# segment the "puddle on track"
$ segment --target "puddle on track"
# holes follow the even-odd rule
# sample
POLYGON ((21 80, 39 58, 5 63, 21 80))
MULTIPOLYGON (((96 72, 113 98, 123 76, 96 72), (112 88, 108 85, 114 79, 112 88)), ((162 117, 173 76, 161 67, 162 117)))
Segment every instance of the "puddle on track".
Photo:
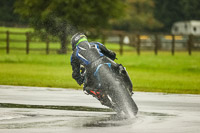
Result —
POLYGON ((120 118, 114 111, 113 113, 111 109, 103 108, 96 108, 81 106, 61 106, 39 105, 32 105, 18 104, 4 103, 0 103, 0 129, 19 129, 26 128, 57 127, 72 127, 76 128, 101 127, 116 127, 140 123, 146 118, 143 117, 148 116, 152 116, 156 117, 160 119, 160 120, 165 118, 163 117, 174 116, 172 115, 162 113, 158 113, 140 112, 138 116, 136 118, 132 119, 126 119, 120 118))
POLYGON ((190 132, 195 133, 199 133, 200 129, 199 125, 200 121, 200 114, 199 116, 200 108, 200 95, 191 95, 171 94, 164 95, 160 93, 151 93, 135 92, 134 96, 133 96, 139 108, 139 112, 136 118, 132 119, 122 119, 117 117, 116 113, 107 108, 102 106, 97 100, 90 96, 84 95, 82 91, 69 89, 55 88, 30 87, 10 86, 6 86, 0 85, 0 133, 31 133, 83 133, 100 133, 104 132, 115 133, 134 133, 132 132, 141 133, 153 133, 157 132, 173 133, 177 132, 186 133, 190 132))

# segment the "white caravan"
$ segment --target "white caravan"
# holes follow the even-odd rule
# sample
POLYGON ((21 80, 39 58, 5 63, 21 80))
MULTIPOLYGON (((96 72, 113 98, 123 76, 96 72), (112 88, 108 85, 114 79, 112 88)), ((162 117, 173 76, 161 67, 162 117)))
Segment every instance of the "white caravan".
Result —
POLYGON ((200 21, 196 20, 193 20, 189 21, 185 21, 175 22, 172 27, 171 32, 171 33, 176 35, 177 34, 188 35, 192 34, 193 35, 200 35, 200 21))

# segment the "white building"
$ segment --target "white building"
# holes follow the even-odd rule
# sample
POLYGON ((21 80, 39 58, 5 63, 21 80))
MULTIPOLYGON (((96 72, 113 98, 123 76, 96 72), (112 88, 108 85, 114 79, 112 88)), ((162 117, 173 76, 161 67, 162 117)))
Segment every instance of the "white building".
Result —
POLYGON ((172 27, 171 32, 172 34, 176 34, 189 35, 189 34, 196 35, 200 35, 200 21, 194 20, 190 20, 192 21, 185 21, 175 22, 172 27))

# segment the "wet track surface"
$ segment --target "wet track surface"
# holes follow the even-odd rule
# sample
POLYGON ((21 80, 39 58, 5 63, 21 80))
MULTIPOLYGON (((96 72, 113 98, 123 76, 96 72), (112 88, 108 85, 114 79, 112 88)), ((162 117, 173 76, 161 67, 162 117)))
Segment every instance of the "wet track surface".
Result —
POLYGON ((25 133, 29 132, 38 133, 92 133, 100 133, 104 132, 113 133, 161 133, 159 132, 168 133, 200 133, 200 95, 182 95, 176 94, 168 95, 170 94, 153 93, 135 92, 133 97, 139 108, 139 112, 136 118, 132 119, 119 119, 114 112, 102 105, 95 99, 91 96, 86 96, 83 92, 79 90, 55 88, 24 87, 5 86, 0 85, 0 133, 25 133))

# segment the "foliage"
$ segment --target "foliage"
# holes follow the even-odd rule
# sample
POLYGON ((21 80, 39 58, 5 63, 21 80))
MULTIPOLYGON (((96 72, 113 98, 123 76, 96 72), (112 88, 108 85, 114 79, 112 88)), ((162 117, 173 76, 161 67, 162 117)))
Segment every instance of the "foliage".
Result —
POLYGON ((21 23, 23 22, 21 20, 20 22, 19 15, 15 14, 14 11, 14 7, 13 7, 15 0, 0 0, 0 17, 1 15, 0 20, 0 25, 11 26, 21 23))
POLYGON ((154 9, 154 4, 153 0, 127 0, 127 6, 126 11, 127 15, 122 19, 119 21, 115 22, 115 28, 122 29, 120 30, 133 31, 135 32, 140 31, 149 31, 158 28, 159 28, 163 25, 156 20, 153 13, 154 9))
POLYGON ((102 1, 92 0, 47 0, 32 0, 34 1, 26 0, 16 0, 16 12, 20 14, 23 17, 28 19, 30 24, 37 30, 46 32, 60 38, 62 48, 65 52, 66 37, 67 35, 81 30, 86 31, 91 28, 98 29, 107 27, 110 19, 113 19, 118 17, 122 14, 123 8, 122 0, 111 0, 113 1, 107 0, 102 1))
POLYGON ((164 24, 164 27, 160 29, 162 31, 169 32, 171 28, 173 23, 177 21, 197 20, 200 20, 200 1, 198 0, 169 0, 171 1, 165 0, 154 0, 155 4, 155 8, 154 12, 156 19, 157 19, 162 23, 164 24))
POLYGON ((15 7, 16 7, 15 12, 13 12, 14 8, 13 5, 15 0, 0 0, 0 24, 9 26, 12 25, 23 24, 29 22, 31 26, 32 26, 40 32, 47 32, 55 36, 58 36, 63 44, 66 41, 62 35, 72 33, 76 31, 87 31, 89 28, 97 30, 91 34, 99 33, 99 29, 109 28, 110 24, 114 29, 130 31, 132 32, 139 31, 154 31, 169 32, 174 22, 179 21, 196 20, 200 20, 200 0, 133 0, 105 0, 101 1, 93 0, 34 0, 16 0, 15 7), (19 14, 25 19, 19 19, 19 14), (120 16, 123 16, 120 20, 120 16))
POLYGON ((196 20, 200 20, 200 8, 199 10, 200 5, 200 1, 198 0, 180 0, 180 4, 182 8, 182 11, 184 15, 184 20, 192 20, 192 19, 196 20))

